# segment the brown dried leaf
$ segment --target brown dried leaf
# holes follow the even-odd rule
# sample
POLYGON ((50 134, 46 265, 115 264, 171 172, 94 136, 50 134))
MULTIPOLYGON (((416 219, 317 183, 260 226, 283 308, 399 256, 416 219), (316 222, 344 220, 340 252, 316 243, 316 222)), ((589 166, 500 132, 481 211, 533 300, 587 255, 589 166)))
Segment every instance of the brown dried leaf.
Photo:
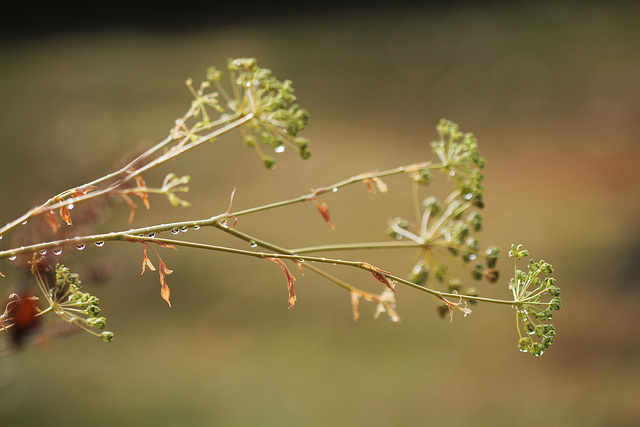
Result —
POLYGON ((60 213, 61 218, 70 226, 72 226, 72 222, 69 209, 67 205, 60 207, 59 211, 60 213))
POLYGON ((145 273, 145 268, 148 266, 151 271, 156 271, 156 269, 152 263, 151 262, 147 255, 146 245, 143 246, 144 256, 142 266, 142 270, 141 275, 145 273))
POLYGON ((396 294, 395 285, 385 276, 389 273, 378 268, 370 264, 362 262, 359 266, 371 272, 374 277, 379 281, 383 283, 391 290, 396 294))
POLYGON ((295 277, 291 273, 286 265, 281 259, 277 258, 266 258, 272 261, 279 265, 285 274, 286 275, 289 295, 289 299, 288 300, 289 304, 289 308, 293 308, 297 299, 295 293, 294 287, 295 277))
POLYGON ((332 223, 330 217, 328 205, 322 200, 316 197, 314 200, 317 209, 327 224, 331 229, 335 228, 332 223))
MULTIPOLYGON (((142 190, 140 190, 134 193, 143 200, 143 203, 148 210, 150 207, 147 192, 142 190)), ((135 177, 135 178, 137 186, 140 188, 146 188, 146 184, 142 177, 138 176, 135 177)))
POLYGON ((123 198, 130 208, 130 214, 128 220, 129 223, 132 223, 135 217, 137 206, 129 196, 123 193, 119 193, 122 198, 123 198))
POLYGON ((359 311, 359 307, 360 295, 357 294, 353 292, 351 292, 351 300, 353 312, 353 315, 354 321, 358 320, 360 314, 359 311))
POLYGON ((60 225, 60 224, 54 212, 50 210, 44 213, 45 221, 46 219, 47 223, 50 227, 54 233, 59 229, 60 225))

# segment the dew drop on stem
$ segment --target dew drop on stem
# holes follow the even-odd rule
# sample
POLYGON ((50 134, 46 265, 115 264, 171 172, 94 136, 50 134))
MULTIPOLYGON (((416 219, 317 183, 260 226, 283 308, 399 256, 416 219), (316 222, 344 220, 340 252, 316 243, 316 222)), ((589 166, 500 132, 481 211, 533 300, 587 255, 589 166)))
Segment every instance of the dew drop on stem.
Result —
POLYGON ((199 225, 196 225, 192 228, 197 231, 198 230, 201 228, 199 225))
POLYGON ((255 241, 251 241, 250 243, 250 247, 253 248, 257 247, 258 246, 256 242, 255 241))
POLYGON ((176 227, 171 230, 172 234, 178 234, 180 231, 180 229, 176 227))
POLYGON ((99 242, 95 242, 95 244, 97 247, 101 247, 104 246, 105 242, 103 241, 97 241, 99 242))
POLYGON ((183 226, 181 229, 182 232, 187 232, 189 228, 187 226, 183 226))
POLYGON ((152 232, 148 234, 147 237, 150 238, 154 238, 156 235, 156 233, 154 232, 152 232))
POLYGON ((87 246, 83 243, 82 243, 80 244, 79 244, 76 246, 77 250, 82 250, 87 246))
POLYGON ((13 256, 9 256, 8 259, 12 261, 16 259, 17 258, 16 255, 11 255, 13 256))
POLYGON ((52 251, 53 254, 57 256, 61 254, 62 253, 62 249, 60 248, 54 248, 52 251))

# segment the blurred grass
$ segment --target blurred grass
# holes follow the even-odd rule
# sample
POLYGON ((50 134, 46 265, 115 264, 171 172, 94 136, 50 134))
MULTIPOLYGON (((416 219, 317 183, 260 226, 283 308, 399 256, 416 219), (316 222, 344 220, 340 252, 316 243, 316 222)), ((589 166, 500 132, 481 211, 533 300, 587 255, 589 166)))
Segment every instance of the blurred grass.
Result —
MULTIPOLYGON (((311 112, 312 159, 303 163, 286 151, 274 172, 264 171, 255 155, 231 136, 170 164, 155 179, 170 171, 193 175, 189 211, 170 209, 164 200, 152 199, 152 211, 139 213, 133 226, 169 220, 207 217, 226 210, 230 191, 237 186, 236 209, 291 197, 370 169, 384 169, 431 158, 427 142, 435 137, 434 125, 445 116, 478 136, 487 164, 484 245, 524 242, 534 257, 543 257, 555 265, 565 304, 555 320, 559 336, 547 354, 538 359, 517 352, 513 312, 502 307, 476 306, 471 317, 449 323, 436 317, 430 297, 405 289, 397 298, 402 324, 370 319, 374 307, 364 304, 360 321, 353 323, 348 295, 315 277, 297 275, 297 308, 287 311, 285 282, 278 268, 263 262, 185 250, 163 255, 172 273, 172 310, 160 299, 157 275, 139 276, 140 248, 111 246, 66 256, 72 266, 108 264, 115 278, 103 286, 85 284, 98 296, 117 339, 108 345, 81 333, 55 342, 45 352, 34 349, 0 360, 1 425, 318 425, 533 426, 547 417, 552 425, 638 425, 638 331, 640 146, 638 142, 640 109, 638 6, 617 1, 609 4, 545 3, 515 7, 473 7, 357 12, 337 17, 301 17, 297 23, 267 22, 220 28, 199 27, 183 33, 109 31, 6 42, 0 47, 0 142, 1 221, 8 221, 53 193, 87 181, 111 169, 129 151, 161 140, 191 100, 182 83, 190 75, 197 81, 210 64, 223 65, 231 56, 254 56, 279 77, 293 79, 301 104, 311 112)), ((326 197, 337 230, 329 231, 311 206, 299 206, 242 220, 241 228, 287 246, 382 239, 388 217, 412 215, 404 180, 389 180, 390 194, 373 196, 356 187, 326 197)), ((374 253, 347 254, 399 273, 408 269, 411 252, 385 256, 374 253)), ((99 228, 126 228, 127 208, 117 205, 105 217, 99 228)), ((221 241, 215 231, 201 230, 194 239, 221 241)), ((360 273, 344 272, 352 280, 372 280, 360 273)), ((506 289, 491 288, 485 294, 506 295, 506 289)), ((0 268, 11 283, 11 272, 6 262, 0 268)))

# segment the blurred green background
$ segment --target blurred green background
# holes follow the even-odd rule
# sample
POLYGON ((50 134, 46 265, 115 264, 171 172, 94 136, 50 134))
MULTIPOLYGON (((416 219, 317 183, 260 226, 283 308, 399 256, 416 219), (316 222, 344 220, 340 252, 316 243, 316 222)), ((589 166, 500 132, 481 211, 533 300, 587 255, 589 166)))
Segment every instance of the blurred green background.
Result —
MULTIPOLYGON (((228 57, 252 56, 282 79, 292 79, 301 105, 310 111, 311 159, 303 163, 290 150, 279 156, 277 170, 267 172, 234 133, 175 161, 146 178, 157 185, 166 173, 191 174, 190 209, 171 208, 161 197, 151 198, 152 210, 139 211, 133 226, 206 217, 225 211, 232 188, 236 188, 235 208, 240 209, 296 196, 362 172, 432 159, 429 145, 441 116, 476 134, 486 161, 486 205, 482 245, 522 242, 534 256, 554 264, 565 306, 554 318, 559 335, 550 350, 539 359, 519 353, 512 309, 479 304, 470 317, 455 316, 453 324, 436 316, 432 297, 404 288, 397 297, 401 324, 372 318, 374 305, 362 303, 360 320, 353 322, 348 294, 320 278, 295 272, 298 304, 287 311, 286 284, 280 270, 271 263, 194 250, 162 251, 163 259, 171 269, 172 309, 160 299, 157 274, 140 275, 141 250, 133 245, 115 244, 66 255, 63 261, 77 272, 98 267, 109 276, 105 283, 84 282, 87 290, 101 297, 101 307, 117 337, 110 345, 84 333, 56 340, 45 350, 33 348, 0 360, 0 425, 247 426, 504 426, 508 425, 637 426, 640 422, 639 352, 640 160, 640 9, 636 2, 545 2, 519 5, 462 3, 451 7, 417 6, 269 16, 225 23, 224 15, 212 15, 210 23, 170 30, 127 26, 3 39, 0 48, 0 222, 5 223, 59 191, 91 180, 113 169, 129 154, 164 138, 192 99, 183 84, 188 76, 199 82, 209 65, 225 66, 228 57)), ((372 195, 359 185, 326 197, 336 229, 329 230, 311 205, 301 205, 241 219, 239 229, 290 247, 336 242, 383 240, 388 218, 412 214, 406 179, 388 179, 389 193, 372 195)), ((409 270, 413 251, 386 254, 362 252, 338 255, 370 262, 401 275, 409 270)), ((105 213, 96 231, 128 228, 126 205, 118 204, 105 213)), ((483 295, 505 297, 510 260, 502 258, 503 283, 481 288, 483 295)), ((335 273, 371 290, 380 288, 364 273, 336 269, 335 273)), ((235 243, 213 231, 203 230, 182 235, 204 242, 235 243)), ((17 276, 3 260, 3 294, 17 276)))

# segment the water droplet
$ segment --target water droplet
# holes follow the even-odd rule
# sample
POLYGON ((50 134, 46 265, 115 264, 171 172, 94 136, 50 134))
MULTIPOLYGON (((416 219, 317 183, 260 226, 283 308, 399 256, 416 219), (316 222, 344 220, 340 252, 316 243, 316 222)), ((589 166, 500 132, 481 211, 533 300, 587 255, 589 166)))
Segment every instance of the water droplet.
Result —
POLYGON ((250 247, 254 248, 258 246, 256 242, 255 241, 251 241, 250 243, 250 247))
POLYGON ((182 232, 187 232, 189 228, 187 226, 183 226, 181 229, 182 232))
POLYGON ((338 190, 338 188, 334 187, 332 190, 332 192, 336 193, 338 190))
POLYGON ((41 250, 43 251, 39 251, 40 256, 41 255, 45 255, 47 254, 47 250, 41 250))
POLYGON ((176 227, 171 230, 172 234, 178 234, 180 230, 178 230, 180 229, 176 227))
POLYGON ((453 177, 454 176, 456 175, 456 172, 452 170, 453 171, 449 171, 449 175, 453 177))
POLYGON ((468 193, 463 195, 463 199, 468 201, 469 199, 470 201, 473 196, 473 194, 472 193, 468 193))
POLYGON ((283 153, 285 151, 286 147, 284 145, 280 145, 276 147, 275 146, 274 151, 277 153, 283 153))
POLYGON ((74 205, 73 203, 69 203, 67 206, 68 211, 69 210, 73 210, 74 209, 74 205))
POLYGON ((27 224, 28 221, 26 220, 20 224, 23 225, 23 226, 27 224))
POLYGON ((97 247, 101 247, 104 246, 105 242, 103 241, 97 241, 99 242, 95 242, 95 244, 97 247))
POLYGON ((9 256, 8 259, 12 261, 16 259, 17 258, 14 254, 13 256, 9 256))
POLYGON ((2 240, 3 236, 0 235, 0 240, 2 240))
POLYGON ((148 234, 147 237, 152 238, 153 238, 157 235, 156 234, 155 232, 152 232, 148 234))
POLYGON ((192 228, 197 231, 198 230, 201 228, 199 225, 196 225, 192 228))
POLYGON ((84 249, 86 245, 83 243, 80 244, 76 246, 77 250, 82 250, 84 249))
POLYGON ((62 253, 62 249, 60 248, 54 248, 52 251, 53 254, 56 255, 56 256, 61 254, 62 253))
POLYGON ((477 259, 477 255, 475 254, 469 254, 468 257, 468 259, 472 261, 476 259, 477 259))

